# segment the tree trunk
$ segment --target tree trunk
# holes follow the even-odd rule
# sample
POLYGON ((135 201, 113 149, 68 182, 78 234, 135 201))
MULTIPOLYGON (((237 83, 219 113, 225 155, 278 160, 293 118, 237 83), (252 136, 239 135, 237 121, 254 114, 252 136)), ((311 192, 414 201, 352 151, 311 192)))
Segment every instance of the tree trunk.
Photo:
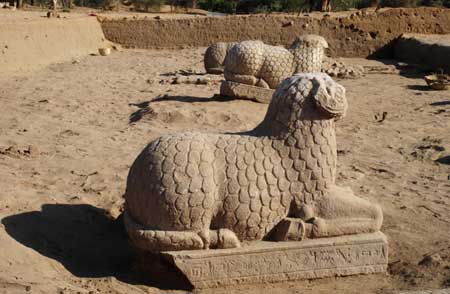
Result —
POLYGON ((17 7, 16 5, 17 9, 21 9, 23 6, 23 0, 17 0, 17 7))

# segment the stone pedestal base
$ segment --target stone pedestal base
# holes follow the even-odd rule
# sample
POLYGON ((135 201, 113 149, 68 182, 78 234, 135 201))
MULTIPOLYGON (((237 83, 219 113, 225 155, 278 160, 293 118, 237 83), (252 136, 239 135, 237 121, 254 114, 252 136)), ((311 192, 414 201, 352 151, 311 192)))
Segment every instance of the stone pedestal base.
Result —
POLYGON ((220 94, 224 96, 236 97, 246 99, 254 100, 261 103, 269 104, 272 98, 274 90, 239 83, 228 81, 222 81, 220 89, 220 94))
POLYGON ((318 239, 311 239, 298 242, 255 242, 240 248, 230 249, 162 252, 158 257, 159 261, 144 259, 138 260, 154 270, 148 275, 155 279, 168 280, 169 285, 175 286, 174 281, 191 284, 187 288, 204 288, 246 283, 258 283, 286 281, 348 275, 377 273, 386 272, 388 260, 388 249, 386 237, 382 232, 377 233, 318 239), (178 275, 175 279, 172 275, 178 275))

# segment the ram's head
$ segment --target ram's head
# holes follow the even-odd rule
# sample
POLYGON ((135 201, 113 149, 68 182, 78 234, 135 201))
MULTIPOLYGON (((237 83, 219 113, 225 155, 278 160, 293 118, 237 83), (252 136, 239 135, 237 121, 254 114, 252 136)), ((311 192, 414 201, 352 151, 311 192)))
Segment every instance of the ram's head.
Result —
POLYGON ((298 124, 299 121, 310 120, 321 120, 338 119, 345 116, 347 109, 347 101, 345 93, 345 88, 337 83, 325 73, 302 73, 290 77, 283 81, 274 94, 267 114, 266 119, 278 122, 287 127, 292 127, 298 124))

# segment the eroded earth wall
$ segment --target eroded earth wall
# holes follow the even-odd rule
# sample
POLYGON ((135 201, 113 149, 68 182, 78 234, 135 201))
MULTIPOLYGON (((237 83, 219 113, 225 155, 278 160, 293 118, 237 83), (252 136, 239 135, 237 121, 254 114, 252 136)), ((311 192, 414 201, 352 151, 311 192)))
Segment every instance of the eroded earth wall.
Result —
POLYGON ((102 27, 106 37, 110 40, 131 48, 177 48, 187 46, 208 46, 213 43, 220 41, 226 42, 253 39, 259 39, 269 44, 282 45, 289 45, 296 36, 307 33, 321 34, 330 44, 330 51, 331 56, 358 57, 366 57, 376 53, 382 56, 392 55, 393 51, 391 43, 403 33, 426 33, 439 34, 450 33, 450 9, 428 8, 421 8, 409 9, 401 8, 399 9, 383 9, 376 12, 372 9, 357 11, 352 13, 320 14, 301 15, 301 16, 281 14, 265 15, 252 15, 217 17, 201 17, 186 19, 102 19, 102 27))
POLYGON ((450 73, 450 34, 444 35, 432 35, 410 34, 404 34, 399 39, 395 47, 395 58, 397 58, 409 62, 426 65, 438 70, 440 68, 450 73))
POLYGON ((92 17, 80 17, 72 19, 48 19, 11 23, 0 23, 0 73, 32 70, 38 68, 57 62, 69 61, 76 58, 97 52, 98 48, 110 44, 105 38, 101 28, 96 18, 92 17))

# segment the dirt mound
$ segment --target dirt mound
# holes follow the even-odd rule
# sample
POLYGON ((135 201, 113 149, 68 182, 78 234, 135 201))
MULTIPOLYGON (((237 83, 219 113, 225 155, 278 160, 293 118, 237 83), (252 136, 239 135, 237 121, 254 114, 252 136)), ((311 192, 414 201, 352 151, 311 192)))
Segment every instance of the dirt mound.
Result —
POLYGON ((92 53, 96 53, 99 47, 104 47, 110 44, 106 41, 100 26, 96 18, 90 17, 79 17, 81 18, 63 19, 49 19, 43 18, 39 20, 15 22, 9 21, 0 22, 0 66, 2 73, 14 71, 26 71, 42 67, 52 63, 66 61, 84 56, 92 53))

